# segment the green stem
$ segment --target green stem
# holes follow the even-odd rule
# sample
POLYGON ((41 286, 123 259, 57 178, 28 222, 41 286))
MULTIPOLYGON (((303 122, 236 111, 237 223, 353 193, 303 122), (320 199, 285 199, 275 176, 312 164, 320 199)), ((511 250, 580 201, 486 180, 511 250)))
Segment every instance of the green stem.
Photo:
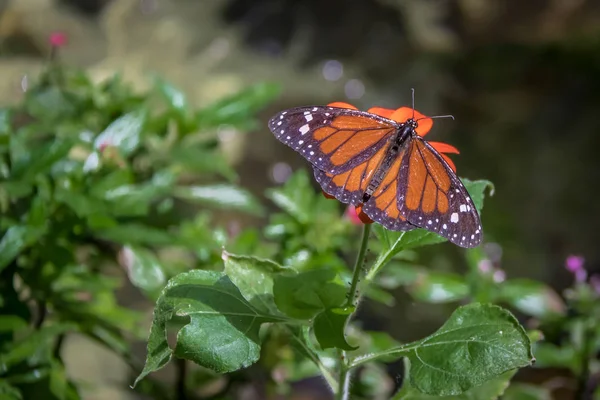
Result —
POLYGON ((345 364, 345 352, 342 352, 342 356, 340 371, 340 375, 338 385, 338 389, 336 395, 336 400, 350 400, 350 370, 345 364))
POLYGON ((354 266, 353 275, 345 307, 353 306, 357 305, 360 296, 355 294, 357 289, 364 261, 366 255, 371 226, 370 224, 364 224, 363 229, 360 247, 354 266))
MULTIPOLYGON (((360 302, 361 294, 356 292, 359 282, 367 250, 371 226, 370 224, 364 224, 359 251, 354 265, 353 274, 346 302, 345 307, 357 306, 360 302)), ((337 391, 335 396, 336 400, 350 400, 350 395, 351 368, 348 367, 347 362, 346 351, 340 351, 339 374, 337 391)), ((352 316, 349 316, 348 322, 349 321, 352 316)))

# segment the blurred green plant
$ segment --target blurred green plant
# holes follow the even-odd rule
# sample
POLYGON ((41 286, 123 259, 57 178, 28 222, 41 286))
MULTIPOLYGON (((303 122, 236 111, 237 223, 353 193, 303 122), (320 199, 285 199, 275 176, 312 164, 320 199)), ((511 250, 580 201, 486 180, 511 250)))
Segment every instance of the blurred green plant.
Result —
MULTIPOLYGON (((255 112, 275 97, 279 90, 275 84, 258 84, 202 109, 193 110, 180 90, 157 78, 150 92, 137 95, 117 76, 99 84, 93 83, 84 72, 70 70, 53 64, 30 86, 19 104, 0 110, 0 284, 0 398, 13 398, 79 399, 77 387, 66 374, 60 350, 65 336, 76 332, 95 340, 118 354, 137 372, 142 364, 131 355, 130 338, 145 338, 139 313, 120 306, 115 294, 126 278, 152 301, 156 300, 169 279, 190 268, 211 269, 220 259, 221 248, 228 240, 227 230, 216 227, 209 210, 214 207, 260 216, 265 210, 254 197, 236 184, 237 175, 224 158, 217 133, 219 127, 229 125, 243 128, 252 126, 255 112), (169 263, 164 261, 168 251, 169 263)), ((150 379, 140 388, 158 398, 170 398, 170 391, 150 379)))

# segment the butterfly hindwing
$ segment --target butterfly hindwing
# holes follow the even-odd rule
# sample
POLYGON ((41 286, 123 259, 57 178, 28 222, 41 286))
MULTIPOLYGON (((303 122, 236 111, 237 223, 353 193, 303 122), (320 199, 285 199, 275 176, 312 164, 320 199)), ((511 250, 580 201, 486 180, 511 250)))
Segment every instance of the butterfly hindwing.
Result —
POLYGON ((312 106, 289 109, 276 114, 269 122, 269 128, 279 140, 297 151, 316 167, 333 175, 341 174, 356 167, 372 158, 388 141, 399 125, 395 122, 379 116, 365 112, 349 109, 324 106, 312 106))
POLYGON ((379 223, 388 229, 396 231, 407 231, 415 228, 400 211, 398 205, 398 191, 400 190, 399 181, 399 171, 405 156, 406 150, 402 150, 387 171, 381 182, 368 201, 364 204, 362 209, 365 214, 374 221, 379 223))
POLYGON ((373 174, 378 167, 386 151, 386 147, 382 147, 378 152, 374 154, 371 158, 349 170, 339 174, 334 174, 323 171, 313 166, 315 178, 322 188, 324 192, 347 204, 351 204, 356 206, 362 203, 362 197, 373 174))
POLYGON ((436 233, 446 238, 451 242, 462 247, 475 247, 479 245, 482 239, 482 230, 479 216, 467 191, 459 179, 437 151, 425 141, 417 137, 409 139, 405 146, 406 153, 399 171, 398 184, 398 205, 400 213, 411 223, 436 233))

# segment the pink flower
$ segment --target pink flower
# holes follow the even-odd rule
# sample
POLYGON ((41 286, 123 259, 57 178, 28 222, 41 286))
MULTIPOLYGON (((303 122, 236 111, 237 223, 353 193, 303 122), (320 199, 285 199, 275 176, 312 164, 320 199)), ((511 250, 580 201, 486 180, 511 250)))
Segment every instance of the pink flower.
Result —
POLYGON ((363 223, 362 222, 354 206, 351 205, 346 208, 345 214, 346 218, 353 224, 356 225, 360 225, 363 223))
POLYGON ((577 255, 570 255, 566 258, 565 262, 565 266, 567 270, 573 273, 575 273, 578 271, 583 269, 584 261, 585 263, 585 258, 581 256, 577 255))
POLYGON ((497 269, 493 274, 493 281, 497 283, 501 283, 501 282, 505 281, 506 277, 506 273, 502 270, 501 269, 497 269))
POLYGON ((567 270, 575 275, 575 282, 584 282, 587 278, 587 272, 584 267, 585 259, 584 257, 577 255, 569 255, 565 261, 565 267, 567 270))
POLYGON ((62 47, 68 44, 68 37, 66 33, 62 32, 54 32, 50 34, 49 41, 51 46, 57 48, 62 47))

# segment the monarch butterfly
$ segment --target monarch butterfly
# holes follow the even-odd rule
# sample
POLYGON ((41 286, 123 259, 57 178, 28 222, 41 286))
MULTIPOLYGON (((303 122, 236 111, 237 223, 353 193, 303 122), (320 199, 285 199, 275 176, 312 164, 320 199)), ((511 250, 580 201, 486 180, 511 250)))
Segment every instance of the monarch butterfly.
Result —
POLYGON ((371 219, 393 231, 406 231, 420 227, 439 234, 458 246, 469 248, 478 246, 482 239, 482 230, 479 216, 467 191, 455 173, 454 163, 443 152, 459 153, 454 147, 446 144, 425 141, 423 137, 433 126, 432 117, 427 117, 412 108, 402 107, 394 111, 377 107, 372 108, 365 112, 345 103, 332 103, 326 106, 310 106, 293 108, 278 113, 269 120, 269 128, 280 141, 289 146, 306 158, 313 165, 314 175, 324 192, 344 203, 354 205, 371 219))

